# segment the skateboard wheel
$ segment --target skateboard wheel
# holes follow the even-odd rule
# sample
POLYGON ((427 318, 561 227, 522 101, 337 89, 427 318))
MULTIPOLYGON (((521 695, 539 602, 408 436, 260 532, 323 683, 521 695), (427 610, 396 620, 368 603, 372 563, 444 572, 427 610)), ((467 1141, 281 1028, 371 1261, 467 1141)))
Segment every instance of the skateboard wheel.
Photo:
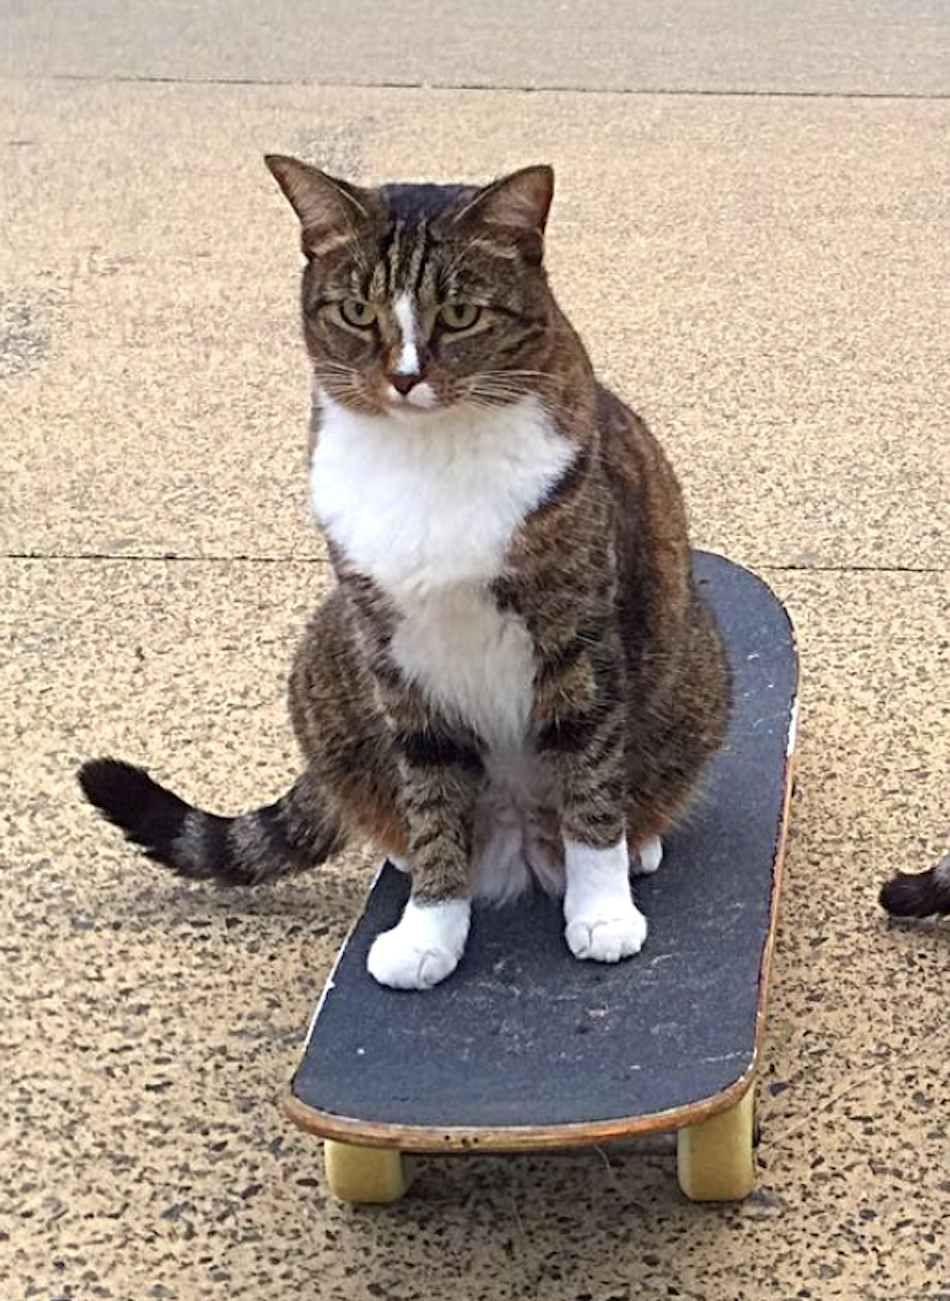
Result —
POLYGON ((751 1086, 736 1105, 700 1123, 680 1130, 677 1136, 677 1162, 680 1187, 687 1197, 698 1202, 739 1201, 750 1194, 755 1184, 755 1168, 753 1150, 754 1124, 754 1086, 751 1086))
POLYGON ((411 1179, 411 1166, 399 1150, 360 1146, 327 1139, 324 1145, 324 1159, 326 1175, 330 1191, 338 1200, 355 1204, 391 1204, 401 1199, 408 1189, 411 1179))

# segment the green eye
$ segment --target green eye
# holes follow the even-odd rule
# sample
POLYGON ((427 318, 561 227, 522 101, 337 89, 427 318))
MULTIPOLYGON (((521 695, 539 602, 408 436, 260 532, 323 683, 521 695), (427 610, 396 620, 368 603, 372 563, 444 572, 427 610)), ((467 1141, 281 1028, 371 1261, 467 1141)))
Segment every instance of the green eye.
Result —
POLYGON ((341 301, 339 305, 339 310, 343 319, 348 325, 361 329, 369 328, 374 324, 377 318, 377 312, 375 307, 366 301, 355 298, 348 298, 341 301))
POLYGON ((475 304, 462 302, 451 302, 443 305, 439 312, 439 317, 442 323, 449 329, 455 331, 467 330, 473 327, 481 316, 481 308, 475 304))

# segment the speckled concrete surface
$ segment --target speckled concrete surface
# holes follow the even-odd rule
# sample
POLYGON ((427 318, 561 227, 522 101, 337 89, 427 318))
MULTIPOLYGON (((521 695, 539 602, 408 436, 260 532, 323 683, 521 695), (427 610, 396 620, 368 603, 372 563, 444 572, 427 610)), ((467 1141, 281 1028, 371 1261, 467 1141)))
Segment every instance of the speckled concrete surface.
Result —
MULTIPOLYGON (((950 1295, 946 926, 889 927, 875 908, 876 886, 896 866, 925 866, 948 844, 948 414, 946 101, 537 94, 16 80, 23 75, 264 77, 284 59, 303 79, 380 80, 414 31, 407 23, 365 78, 356 58, 369 9, 357 3, 312 60, 314 26, 298 41, 300 1, 211 7, 83 2, 14 8, 0 43, 0 483, 0 690, 0 882, 0 1105, 5 1143, 0 1189, 0 1301, 203 1301, 204 1297, 517 1301, 937 1301, 950 1295), (357 858, 276 888, 230 894, 186 886, 137 859, 79 803, 71 774, 82 757, 108 750, 142 761, 201 802, 227 811, 274 796, 295 767, 282 693, 293 637, 328 579, 321 548, 306 522, 301 428, 305 381, 294 316, 294 224, 257 160, 265 148, 289 149, 363 178, 480 175, 543 155, 561 172, 550 254, 562 295, 605 372, 661 429, 690 494, 698 540, 758 566, 792 606, 806 670, 800 772, 763 1076, 761 1186, 742 1208, 695 1208, 680 1200, 671 1160, 616 1154, 424 1162, 413 1197, 387 1212, 351 1211, 327 1198, 316 1142, 291 1128, 275 1106, 335 950, 357 908, 372 865, 357 858)), ((411 41, 417 76, 429 81, 434 50, 457 80, 460 50, 476 48, 472 80, 584 86, 731 88, 929 92, 946 90, 946 13, 930 2, 756 8, 687 0, 656 16, 604 0, 602 23, 562 10, 556 32, 532 43, 530 5, 519 5, 502 41, 470 41, 502 11, 442 8, 443 40, 411 41), (612 30, 638 31, 642 60, 612 30)))
POLYGON ((353 1212, 327 1200, 316 1142, 290 1128, 275 1108, 317 994, 370 870, 356 860, 256 894, 186 887, 135 858, 77 802, 71 778, 77 760, 105 748, 144 761, 214 808, 231 809, 274 794, 294 767, 281 690, 291 640, 326 579, 320 564, 67 562, 3 566, 4 631, 16 653, 4 658, 3 752, 15 756, 13 792, 3 811, 2 981, 3 1111, 12 1132, 0 1206, 0 1296, 45 1298, 394 1297, 552 1298, 764 1299, 937 1297, 947 1281, 944 1220, 949 1165, 945 929, 890 929, 875 911, 875 887, 893 864, 924 863, 943 845, 950 736, 946 721, 948 577, 769 573, 797 617, 807 672, 799 783, 762 1092, 761 1188, 743 1208, 697 1209, 680 1201, 671 1161, 598 1153, 542 1159, 428 1161, 412 1198, 390 1212, 353 1212))
POLYGON ((9 501, 0 519, 2 550, 64 554, 309 555, 319 549, 306 524, 301 434, 306 375, 296 333, 296 231, 292 216, 259 160, 267 148, 297 151, 360 176, 482 176, 536 157, 552 158, 562 176, 550 238, 557 287, 605 374, 653 419, 672 450, 689 492, 699 538, 757 564, 945 567, 950 547, 941 519, 950 493, 946 238, 950 180, 950 100, 910 103, 218 87, 0 83, 0 137, 28 142, 5 150, 0 281, 7 305, 7 435, 0 447, 9 501), (82 220, 69 221, 79 177, 82 220))

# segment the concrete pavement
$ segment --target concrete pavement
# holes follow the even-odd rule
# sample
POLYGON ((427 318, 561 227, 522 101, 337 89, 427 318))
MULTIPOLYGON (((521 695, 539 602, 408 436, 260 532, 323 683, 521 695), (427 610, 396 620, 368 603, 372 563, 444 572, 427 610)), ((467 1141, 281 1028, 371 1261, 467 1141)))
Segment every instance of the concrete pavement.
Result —
POLYGON ((50 0, 31 5, 20 0, 5 17, 11 39, 0 53, 0 74, 15 76, 262 82, 340 85, 538 87, 625 91, 893 95, 946 95, 950 65, 950 16, 941 0, 802 0, 793 6, 778 0, 741 4, 734 0, 675 0, 661 5, 613 0, 482 0, 476 7, 464 0, 404 0, 383 10, 371 0, 323 0, 309 7, 298 0, 157 0, 149 5, 118 0, 50 0))
POLYGON ((0 1294, 3 1298, 424 1297, 766 1301, 937 1297, 946 1287, 947 1130, 946 935, 942 928, 888 929, 875 910, 876 885, 896 865, 925 865, 946 845, 950 683, 947 417, 949 26, 942 5, 860 3, 759 9, 687 0, 655 17, 635 6, 494 7, 396 5, 384 40, 369 5, 325 6, 86 3, 16 7, 0 16, 0 429, 3 709, 0 736, 10 792, 0 815, 3 1099, 15 1159, 0 1188, 0 1294), (286 1125, 274 1107, 335 949, 358 906, 369 866, 360 860, 249 897, 186 888, 136 861, 77 803, 71 772, 80 758, 106 750, 144 761, 205 805, 232 810, 276 794, 295 765, 281 692, 294 636, 328 579, 322 548, 307 522, 303 473, 305 369, 295 323, 295 224, 259 160, 265 149, 291 150, 360 178, 481 177, 534 158, 553 160, 560 174, 549 256, 560 293, 608 379, 650 415, 688 488, 697 541, 757 567, 790 604, 802 636, 805 676, 802 758, 762 1086, 761 1188, 744 1207, 700 1210, 679 1200, 671 1163, 613 1155, 425 1163, 414 1198, 382 1215, 337 1208, 324 1193, 317 1145, 286 1125), (394 81, 484 86, 476 90, 384 87, 394 81), (569 87, 529 95, 497 86, 569 87))

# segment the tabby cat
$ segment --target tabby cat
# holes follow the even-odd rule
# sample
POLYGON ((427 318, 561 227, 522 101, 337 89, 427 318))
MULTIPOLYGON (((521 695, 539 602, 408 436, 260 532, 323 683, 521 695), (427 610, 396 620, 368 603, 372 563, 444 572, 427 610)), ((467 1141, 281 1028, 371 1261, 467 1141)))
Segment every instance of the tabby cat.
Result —
POLYGON ((612 963, 639 952, 648 928, 631 895, 630 867, 653 872, 661 862, 661 838, 684 813, 727 726, 730 682, 719 634, 692 581, 687 524, 675 475, 646 425, 595 379, 585 348, 554 299, 543 265, 543 238, 554 183, 550 167, 530 166, 483 187, 403 184, 364 189, 285 156, 266 161, 302 223, 302 324, 314 376, 310 494, 338 579, 302 639, 291 674, 289 706, 304 760, 300 778, 277 803, 233 819, 198 811, 155 783, 141 770, 108 758, 86 764, 79 775, 86 796, 152 858, 188 877, 251 885, 321 863, 353 839, 368 839, 411 875, 411 897, 397 926, 374 940, 368 969, 390 987, 426 988, 450 976, 465 949, 474 898, 510 900, 535 880, 562 897, 567 943, 576 958, 612 963))

